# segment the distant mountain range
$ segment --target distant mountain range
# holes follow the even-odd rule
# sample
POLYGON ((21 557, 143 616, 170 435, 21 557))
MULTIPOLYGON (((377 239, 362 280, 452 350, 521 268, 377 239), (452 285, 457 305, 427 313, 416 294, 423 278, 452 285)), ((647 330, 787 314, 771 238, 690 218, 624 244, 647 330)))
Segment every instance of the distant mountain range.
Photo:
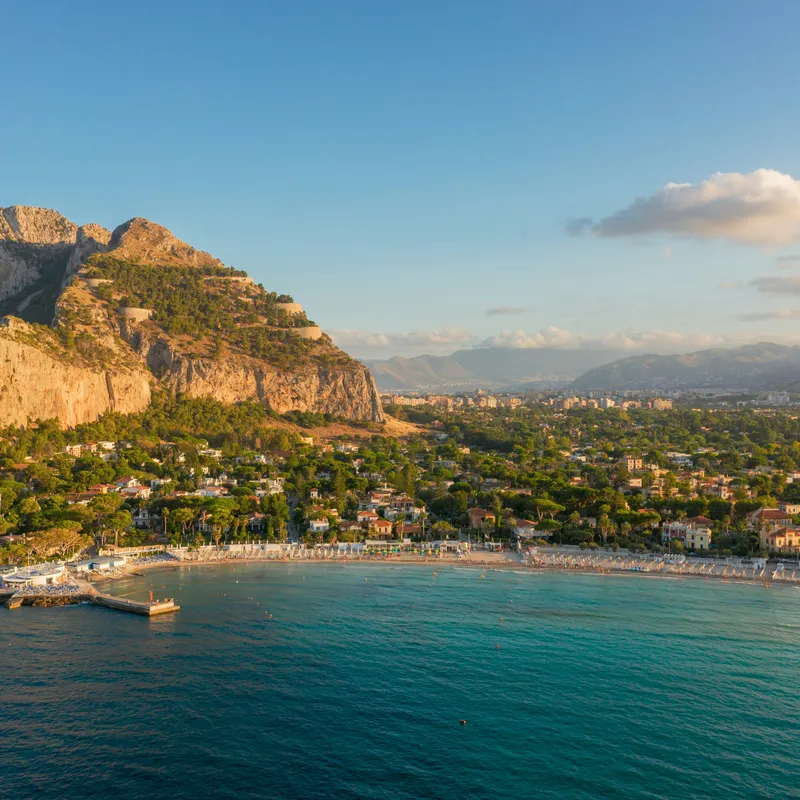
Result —
POLYGON ((372 372, 379 389, 386 391, 465 391, 480 388, 508 389, 533 388, 548 388, 565 386, 588 370, 625 356, 625 350, 594 350, 477 348, 461 350, 447 356, 424 355, 412 358, 395 357, 387 360, 374 360, 365 362, 372 372))
POLYGON ((728 349, 716 348, 686 354, 658 355, 651 354, 630 356, 619 350, 509 349, 477 349, 461 350, 447 356, 398 357, 365 362, 372 372, 378 388, 384 391, 465 391, 481 388, 504 390, 559 388, 569 386, 576 390, 677 390, 695 388, 712 388, 748 391, 779 390, 800 391, 800 348, 770 343, 761 343, 728 349))
POLYGON ((633 389, 676 390, 694 388, 714 388, 746 391, 771 390, 797 391, 800 387, 800 347, 792 347, 770 343, 760 343, 728 349, 717 348, 676 355, 642 355, 629 357, 593 368, 575 380, 570 386, 577 390, 616 390, 633 389))

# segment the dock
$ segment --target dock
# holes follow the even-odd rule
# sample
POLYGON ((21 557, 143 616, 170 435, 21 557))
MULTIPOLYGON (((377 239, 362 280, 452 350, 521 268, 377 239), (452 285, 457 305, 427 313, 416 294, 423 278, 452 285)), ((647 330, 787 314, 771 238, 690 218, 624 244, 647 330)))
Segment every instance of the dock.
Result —
POLYGON ((176 604, 172 598, 167 598, 163 600, 150 602, 137 602, 122 598, 101 594, 97 594, 92 598, 92 602, 97 605, 112 609, 151 617, 163 614, 172 613, 176 612, 180 610, 180 606, 176 604))
POLYGON ((180 611, 180 606, 171 598, 149 602, 138 602, 95 592, 83 592, 61 595, 54 595, 31 593, 0 594, 0 602, 8 609, 18 609, 24 605, 29 606, 47 607, 69 605, 81 603, 89 603, 111 609, 150 617, 180 611))

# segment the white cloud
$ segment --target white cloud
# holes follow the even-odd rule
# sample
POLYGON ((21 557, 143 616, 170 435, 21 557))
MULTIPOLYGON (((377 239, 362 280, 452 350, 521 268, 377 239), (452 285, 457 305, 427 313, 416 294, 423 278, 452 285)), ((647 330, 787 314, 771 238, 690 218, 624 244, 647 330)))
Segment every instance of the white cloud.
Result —
POLYGON ((522 330, 504 331, 497 335, 483 340, 478 346, 485 348, 503 348, 526 349, 536 348, 575 349, 621 349, 636 352, 654 351, 663 352, 672 352, 718 346, 725 342, 723 337, 706 334, 684 334, 679 332, 658 330, 644 331, 633 329, 617 332, 609 332, 599 336, 590 336, 569 331, 551 326, 540 331, 528 332, 522 330))
POLYGON ((464 329, 455 327, 446 327, 438 330, 417 330, 406 332, 372 332, 354 329, 348 329, 332 331, 330 335, 336 345, 346 350, 350 348, 384 350, 398 350, 426 348, 436 349, 460 347, 470 343, 472 339, 470 332, 464 329))
POLYGON ((520 349, 543 348, 573 348, 579 346, 579 337, 569 331, 552 326, 535 332, 528 332, 521 330, 512 331, 506 330, 484 340, 477 346, 485 348, 509 348, 520 349))
POLYGON ((663 233, 700 239, 726 239, 734 242, 768 246, 800 242, 800 181, 776 170, 759 169, 749 173, 717 173, 697 184, 671 183, 648 197, 640 197, 628 206, 594 224, 586 218, 573 220, 567 224, 567 233, 578 234, 588 231, 604 237, 621 237, 663 233))

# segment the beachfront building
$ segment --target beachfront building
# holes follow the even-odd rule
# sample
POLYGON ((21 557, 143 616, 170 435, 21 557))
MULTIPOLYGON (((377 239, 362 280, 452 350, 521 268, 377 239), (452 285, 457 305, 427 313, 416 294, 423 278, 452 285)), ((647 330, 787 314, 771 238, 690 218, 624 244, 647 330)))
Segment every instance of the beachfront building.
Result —
POLYGON ((788 527, 784 527, 771 530, 762 530, 760 536, 761 548, 771 552, 800 552, 800 528, 788 527))
POLYGON ((125 565, 127 561, 125 556, 115 555, 117 556, 100 556, 75 562, 74 567, 75 571, 79 573, 83 573, 95 571, 98 572, 106 572, 115 570, 125 565))
MULTIPOLYGON (((514 524, 513 531, 515 535, 519 540, 523 540, 533 538, 539 535, 536 530, 536 527, 534 523, 525 519, 518 519, 514 524)), ((549 536, 549 531, 542 532, 544 537, 549 536)))
POLYGON ((689 550, 709 550, 712 534, 710 527, 699 522, 707 519, 703 517, 688 518, 682 522, 666 522, 662 527, 662 543, 667 544, 678 539, 689 550))
POLYGON ((495 523, 495 516, 492 512, 476 507, 469 509, 468 513, 470 528, 477 529, 493 526, 495 523))
POLYGON ((759 531, 763 534, 776 529, 791 526, 793 522, 792 514, 779 509, 759 508, 747 515, 747 526, 749 531, 759 531))
POLYGON ((320 519, 313 519, 309 521, 309 531, 313 533, 320 533, 327 532, 330 528, 330 526, 327 518, 320 519))
POLYGON ((392 523, 385 519, 378 519, 370 524, 369 531, 375 538, 382 539, 391 539, 392 535, 392 523))
POLYGON ((18 570, 11 574, 2 575, 2 582, 10 588, 43 587, 59 583, 65 574, 65 567, 61 564, 42 564, 18 570))
POLYGON ((699 527, 695 528, 690 528, 686 533, 683 542, 687 549, 699 551, 702 550, 708 550, 710 546, 711 536, 711 530, 708 528, 699 527))

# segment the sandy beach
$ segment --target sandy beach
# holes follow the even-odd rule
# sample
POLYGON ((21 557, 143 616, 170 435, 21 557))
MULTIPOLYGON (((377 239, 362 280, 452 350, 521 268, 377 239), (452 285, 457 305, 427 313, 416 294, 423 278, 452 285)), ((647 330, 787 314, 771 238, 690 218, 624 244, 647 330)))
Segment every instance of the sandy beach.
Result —
POLYGON ((242 564, 266 563, 278 565, 293 564, 368 564, 436 566, 456 566, 466 568, 493 570, 512 570, 539 573, 587 574, 646 578, 712 580, 730 583, 766 586, 779 585, 800 586, 800 570, 786 570, 776 573, 775 569, 761 571, 717 565, 712 568, 705 564, 694 564, 690 561, 679 563, 666 563, 638 557, 580 553, 576 555, 557 553, 531 558, 509 551, 500 552, 476 551, 458 556, 424 556, 405 554, 358 556, 342 558, 303 557, 299 558, 275 557, 246 557, 232 556, 224 551, 216 551, 213 558, 160 560, 147 563, 132 563, 116 573, 94 577, 90 582, 95 585, 136 577, 160 570, 242 564))

